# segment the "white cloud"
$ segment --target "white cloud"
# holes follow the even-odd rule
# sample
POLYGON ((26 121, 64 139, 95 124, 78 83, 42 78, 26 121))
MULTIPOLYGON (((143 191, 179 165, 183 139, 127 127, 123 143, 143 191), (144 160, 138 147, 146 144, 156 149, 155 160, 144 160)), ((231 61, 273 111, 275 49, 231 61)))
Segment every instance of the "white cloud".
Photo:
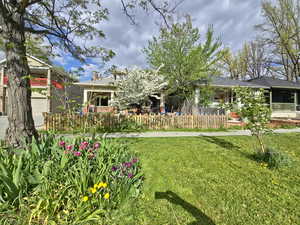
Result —
POLYGON ((86 64, 82 66, 83 70, 84 70, 83 74, 83 78, 87 78, 90 77, 93 71, 99 71, 100 69, 100 67, 96 64, 86 64))
MULTIPOLYGON (((110 0, 108 1, 103 1, 103 5, 108 8, 110 12, 109 17, 109 21, 103 21, 96 26, 105 32, 106 38, 89 41, 89 45, 101 46, 112 50, 117 54, 108 64, 103 67, 101 59, 96 58, 91 60, 90 64, 82 65, 85 70, 84 77, 90 77, 92 71, 97 70, 103 71, 113 64, 122 67, 131 67, 135 65, 146 68, 147 64, 145 57, 141 51, 142 49, 153 36, 158 34, 159 30, 157 24, 160 20, 159 14, 151 12, 145 13, 141 8, 134 11, 138 25, 131 25, 129 19, 123 13, 120 0, 110 0)), ((229 46, 235 50, 239 49, 245 41, 253 39, 256 34, 254 29, 254 25, 261 23, 262 19, 260 11, 261 0, 185 0, 178 9, 180 15, 189 14, 191 15, 195 26, 199 28, 203 37, 208 25, 214 25, 215 32, 216 36, 220 36, 225 46, 229 46)), ((66 54, 61 57, 56 57, 54 60, 62 65, 70 68, 73 60, 66 54)), ((86 40, 77 40, 82 43, 86 43, 86 40)))
MULTIPOLYGON (((203 37, 208 25, 214 25, 216 36, 220 36, 225 46, 231 47, 235 50, 239 49, 245 41, 253 39, 255 35, 254 25, 261 23, 261 19, 260 8, 261 0, 220 0, 208 0, 195 1, 187 0, 178 8, 181 15, 190 14, 195 24, 200 30, 203 37)), ((99 40, 98 44, 111 49, 117 54, 108 64, 122 65, 128 67, 135 65, 144 67, 147 66, 145 57, 141 52, 142 49, 153 36, 158 34, 159 29, 156 24, 160 15, 151 13, 148 15, 141 10, 136 10, 136 14, 137 26, 130 25, 129 19, 123 14, 119 0, 112 0, 103 3, 110 9, 109 21, 98 27, 105 31, 106 36, 106 40, 99 40)))

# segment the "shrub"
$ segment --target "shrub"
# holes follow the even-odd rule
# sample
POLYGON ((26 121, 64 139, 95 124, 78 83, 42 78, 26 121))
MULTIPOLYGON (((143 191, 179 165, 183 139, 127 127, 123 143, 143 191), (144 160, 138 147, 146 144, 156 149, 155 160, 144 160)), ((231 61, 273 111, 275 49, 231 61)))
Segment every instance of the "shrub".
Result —
POLYGON ((254 154, 254 159, 259 162, 266 167, 270 168, 271 169, 277 169, 282 167, 289 166, 292 162, 291 158, 286 154, 277 150, 268 147, 265 152, 257 151, 258 152, 254 154))
MULTIPOLYGON (((127 146, 114 140, 94 138, 80 138, 72 139, 62 138, 58 139, 51 135, 47 134, 42 139, 40 144, 33 143, 30 151, 1 151, 0 164, 0 180, 2 181, 0 185, 0 201, 2 206, 17 203, 13 207, 14 212, 23 214, 22 221, 26 220, 27 224, 41 224, 45 223, 54 224, 99 224, 104 223, 109 217, 112 211, 118 210, 122 204, 131 199, 135 199, 139 194, 143 179, 141 172, 140 163, 138 159, 132 156, 127 146)), ((7 219, 12 223, 18 222, 18 216, 7 219)), ((8 210, 8 207, 0 207, 1 212, 8 210)))

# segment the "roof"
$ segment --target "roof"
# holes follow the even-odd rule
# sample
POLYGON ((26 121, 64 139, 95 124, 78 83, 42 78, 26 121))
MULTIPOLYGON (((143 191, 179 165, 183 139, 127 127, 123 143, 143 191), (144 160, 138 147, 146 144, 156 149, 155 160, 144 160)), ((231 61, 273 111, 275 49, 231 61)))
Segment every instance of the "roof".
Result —
POLYGON ((255 84, 258 85, 268 86, 270 88, 279 88, 296 89, 300 89, 300 84, 299 82, 295 82, 279 79, 277 79, 269 77, 260 77, 262 78, 258 78, 250 80, 249 83, 255 84))
MULTIPOLYGON (((269 89, 269 87, 262 84, 258 84, 250 82, 243 81, 230 79, 231 78, 214 77, 210 80, 209 84, 214 87, 225 87, 229 88, 236 87, 243 87, 256 88, 260 88, 269 89)), ((198 85, 206 85, 204 84, 208 82, 206 81, 197 81, 198 85)))
POLYGON ((105 77, 99 80, 93 81, 88 81, 75 83, 76 85, 85 86, 114 86, 115 81, 117 81, 113 78, 115 77, 109 76, 111 77, 105 77))
MULTIPOLYGON (((53 66, 41 60, 34 56, 27 54, 26 55, 27 57, 32 59, 38 62, 46 67, 52 68, 53 66)), ((0 63, 0 64, 4 64, 2 63, 6 62, 6 58, 5 58, 1 60, 0 63)))
MULTIPOLYGON (((39 70, 45 70, 50 69, 60 76, 67 77, 71 80, 76 80, 76 78, 73 78, 70 74, 66 72, 62 69, 60 69, 41 60, 34 56, 27 54, 26 53, 27 58, 30 58, 35 61, 39 63, 39 65, 31 65, 28 62, 30 69, 39 70)), ((6 62, 6 58, 5 58, 0 61, 0 64, 2 64, 6 62)))

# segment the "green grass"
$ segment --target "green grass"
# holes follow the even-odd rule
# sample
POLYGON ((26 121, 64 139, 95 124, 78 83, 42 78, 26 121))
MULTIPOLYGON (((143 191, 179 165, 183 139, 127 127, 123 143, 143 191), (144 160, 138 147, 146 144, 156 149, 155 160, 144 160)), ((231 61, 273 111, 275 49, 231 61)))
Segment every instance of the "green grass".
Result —
POLYGON ((268 143, 285 152, 291 156, 294 161, 291 167, 278 170, 272 170, 265 168, 251 158, 253 152, 254 140, 250 137, 209 137, 187 138, 155 138, 133 139, 128 140, 132 148, 140 155, 146 179, 144 184, 143 195, 135 204, 127 209, 127 217, 119 224, 160 225, 264 225, 300 224, 300 134, 290 134, 288 135, 276 135, 269 137, 268 143))

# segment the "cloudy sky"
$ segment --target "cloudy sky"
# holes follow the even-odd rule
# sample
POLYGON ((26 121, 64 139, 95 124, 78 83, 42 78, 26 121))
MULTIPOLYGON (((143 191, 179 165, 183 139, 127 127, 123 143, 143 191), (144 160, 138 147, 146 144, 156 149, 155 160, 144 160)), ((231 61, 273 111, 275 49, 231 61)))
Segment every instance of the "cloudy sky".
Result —
MULTIPOLYGON (((96 70, 102 72, 111 65, 116 65, 120 67, 131 67, 135 65, 142 67, 148 67, 145 58, 141 50, 153 36, 158 34, 159 28, 158 24, 159 20, 159 15, 154 13, 146 13, 140 9, 134 12, 138 25, 131 25, 129 20, 122 11, 120 0, 103 0, 105 6, 110 10, 109 21, 105 21, 98 26, 106 33, 106 39, 99 40, 95 40, 94 44, 112 49, 117 55, 106 65, 103 65, 100 59, 90 59, 88 64, 81 65, 85 70, 84 76, 80 80, 85 80, 90 79, 91 72, 96 70)), ((239 49, 245 41, 255 38, 255 34, 254 25, 261 23, 262 19, 261 15, 260 6, 262 0, 185 0, 177 9, 179 17, 185 14, 190 14, 193 20, 193 24, 200 29, 201 34, 205 34, 206 29, 208 25, 213 25, 216 33, 222 40, 225 46, 228 46, 235 50, 239 49)), ((56 58, 55 62, 63 66, 67 69, 75 68, 80 64, 68 56, 60 58, 56 58)))

